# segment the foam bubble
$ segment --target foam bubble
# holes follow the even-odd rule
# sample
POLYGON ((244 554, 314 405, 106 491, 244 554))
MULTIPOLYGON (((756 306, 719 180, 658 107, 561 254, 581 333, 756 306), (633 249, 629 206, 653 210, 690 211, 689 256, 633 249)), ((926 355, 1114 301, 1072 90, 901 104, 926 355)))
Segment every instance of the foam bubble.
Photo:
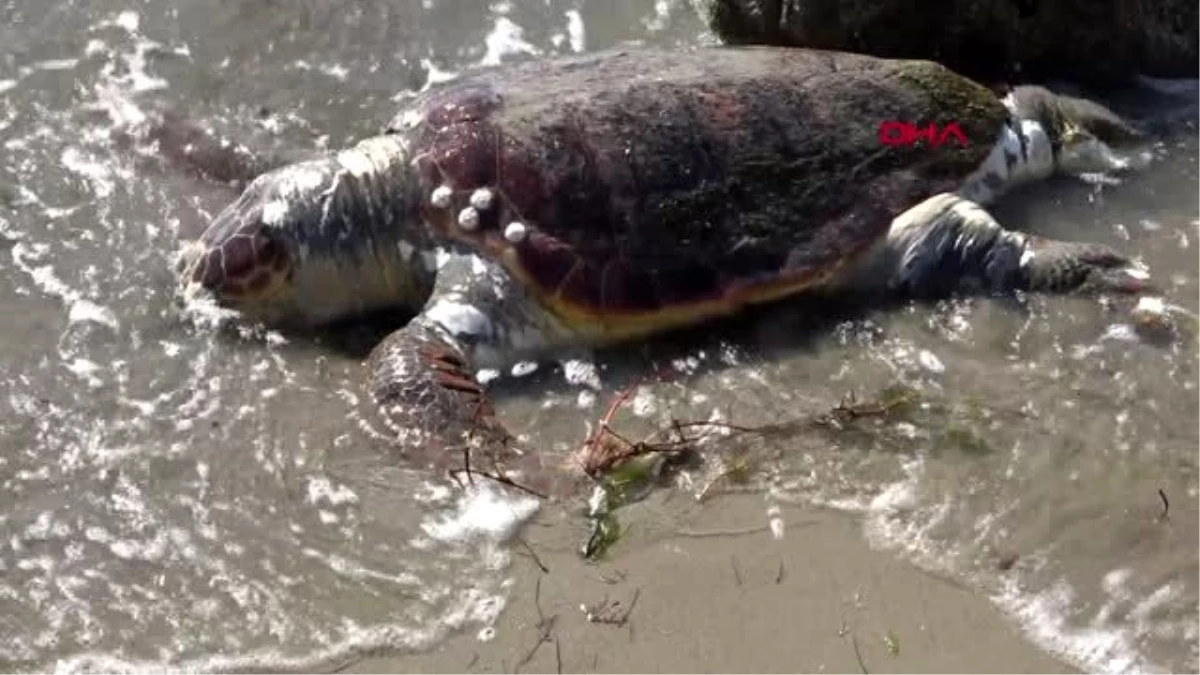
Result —
POLYGON ((119 328, 119 322, 114 313, 109 309, 93 302, 81 299, 71 303, 68 313, 68 319, 69 323, 93 322, 110 328, 115 331, 119 328))
POLYGON ((582 52, 585 48, 585 28, 583 18, 578 10, 572 9, 566 11, 565 14, 567 21, 567 32, 571 49, 577 53, 582 52))
POLYGON ((508 540, 526 520, 534 514, 539 507, 538 499, 526 496, 514 496, 501 492, 489 482, 477 482, 472 488, 463 493, 452 513, 440 515, 423 523, 421 529, 434 539, 445 542, 461 542, 482 538, 499 542, 508 540))
POLYGON ((524 39, 524 30, 517 24, 507 17, 501 16, 496 18, 492 29, 485 38, 485 54, 477 64, 481 66, 494 66, 502 64, 506 58, 517 55, 526 55, 537 56, 541 54, 541 50, 524 39))
POLYGON ((917 357, 918 363, 927 370, 934 373, 940 373, 944 372, 946 368, 944 364, 935 354, 928 350, 923 349, 918 352, 917 357))
POLYGON ((565 380, 570 384, 577 386, 585 386, 597 391, 602 387, 597 367, 594 362, 577 359, 572 359, 561 362, 565 380))
POLYGON ((647 417, 655 413, 659 407, 659 403, 657 398, 653 392, 647 387, 639 387, 631 403, 631 407, 634 414, 640 417, 647 417))
POLYGON ((1128 632, 1113 626, 1074 626, 1067 618, 1072 614, 1076 593, 1066 581, 1060 581, 1041 591, 1031 593, 1015 579, 1006 579, 1001 590, 993 596, 993 601, 1017 621, 1023 631, 1043 648, 1073 663, 1084 665, 1085 670, 1093 672, 1166 672, 1163 668, 1146 661, 1139 653, 1136 638, 1128 632))

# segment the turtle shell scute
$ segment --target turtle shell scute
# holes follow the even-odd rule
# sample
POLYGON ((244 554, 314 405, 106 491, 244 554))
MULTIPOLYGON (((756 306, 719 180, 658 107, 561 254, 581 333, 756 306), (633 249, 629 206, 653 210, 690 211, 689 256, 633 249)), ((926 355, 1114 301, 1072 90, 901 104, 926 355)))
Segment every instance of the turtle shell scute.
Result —
POLYGON ((621 250, 587 254, 569 243, 541 233, 536 233, 516 249, 516 259, 525 276, 545 294, 557 297, 575 306, 598 313, 651 313, 669 307, 699 300, 719 298, 733 281, 710 266, 684 259, 662 260, 643 260, 621 250))
POLYGON ((429 208, 426 219, 442 234, 469 244, 484 246, 483 238, 503 238, 504 227, 510 222, 517 221, 536 228, 536 213, 545 200, 544 180, 536 167, 535 158, 522 144, 504 134, 502 129, 489 119, 462 119, 442 128, 424 127, 418 131, 415 161, 427 204, 431 199, 433 191, 444 185, 452 190, 451 203, 444 211, 452 216, 470 205, 470 194, 481 188, 490 189, 493 195, 491 206, 480 211, 480 226, 472 233, 454 227, 454 217, 445 218, 429 208))
POLYGON ((463 82, 457 85, 427 93, 411 108, 394 118, 384 130, 388 133, 396 133, 416 128, 443 129, 458 123, 484 120, 504 104, 499 93, 486 81, 463 82))

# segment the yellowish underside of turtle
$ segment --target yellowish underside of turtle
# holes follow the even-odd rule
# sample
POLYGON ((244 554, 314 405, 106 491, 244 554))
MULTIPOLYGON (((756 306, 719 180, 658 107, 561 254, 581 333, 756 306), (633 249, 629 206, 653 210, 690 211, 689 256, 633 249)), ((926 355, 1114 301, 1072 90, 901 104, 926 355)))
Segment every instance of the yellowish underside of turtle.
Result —
POLYGON ((498 251, 498 258, 505 269, 531 292, 538 301, 576 334, 594 345, 612 344, 646 337, 666 331, 697 325, 710 320, 734 315, 750 306, 776 302, 822 286, 847 265, 846 259, 819 270, 808 270, 780 274, 768 281, 735 284, 725 289, 719 296, 697 300, 670 304, 651 311, 631 311, 590 306, 568 300, 562 294, 545 290, 523 268, 512 249, 498 251))

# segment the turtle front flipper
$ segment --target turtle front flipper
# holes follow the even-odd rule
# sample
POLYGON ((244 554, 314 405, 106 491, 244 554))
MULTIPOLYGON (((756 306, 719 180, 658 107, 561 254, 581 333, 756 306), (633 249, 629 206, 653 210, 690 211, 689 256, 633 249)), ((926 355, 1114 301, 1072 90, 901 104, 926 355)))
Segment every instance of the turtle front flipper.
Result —
POLYGON ((471 467, 478 472, 502 473, 543 494, 561 494, 565 488, 563 481, 577 480, 540 452, 518 447, 512 435, 498 418, 475 374, 481 368, 498 368, 522 358, 536 358, 547 349, 563 344, 564 333, 560 325, 494 262, 472 255, 446 255, 442 251, 434 291, 422 312, 404 327, 385 338, 369 356, 370 389, 387 426, 404 453, 414 461, 453 470, 471 467))
POLYGON ((386 424, 406 454, 428 463, 440 464, 452 453, 459 451, 466 453, 483 448, 493 452, 507 448, 514 439, 498 420, 483 388, 475 378, 467 351, 458 339, 442 326, 423 315, 390 335, 372 351, 368 361, 371 392, 386 424))

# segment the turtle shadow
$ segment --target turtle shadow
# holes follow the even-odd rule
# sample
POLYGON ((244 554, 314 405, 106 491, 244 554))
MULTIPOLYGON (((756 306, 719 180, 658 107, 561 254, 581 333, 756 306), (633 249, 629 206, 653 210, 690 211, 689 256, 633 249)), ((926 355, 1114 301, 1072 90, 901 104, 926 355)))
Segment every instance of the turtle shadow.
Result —
POLYGON ((416 312, 403 310, 391 310, 371 313, 363 316, 308 330, 298 334, 343 358, 357 360, 365 360, 379 343, 390 334, 404 327, 416 316, 416 312))
POLYGON ((316 326, 284 325, 266 325, 259 323, 246 323, 236 319, 219 324, 214 336, 223 343, 235 348, 262 343, 271 334, 277 334, 286 339, 291 351, 307 354, 321 354, 348 361, 364 361, 375 347, 388 335, 408 324, 417 315, 414 311, 397 309, 346 318, 333 323, 316 326))
MULTIPOLYGON (((601 393, 611 393, 637 383, 650 384, 666 381, 684 385, 723 373, 735 373, 757 364, 808 355, 815 356, 827 340, 846 324, 866 329, 873 319, 911 308, 933 313, 942 302, 969 297, 983 297, 1021 315, 1028 315, 1033 309, 1021 294, 962 295, 942 297, 918 298, 865 297, 812 297, 792 298, 747 308, 737 314, 690 327, 671 330, 642 340, 592 350, 589 355, 597 370, 603 372, 601 393), (717 353, 726 348, 734 348, 740 356, 731 362, 716 358, 704 358, 684 372, 670 367, 673 362, 695 356, 698 352, 717 353)), ((488 384, 489 395, 496 399, 519 397, 532 400, 552 394, 566 394, 579 388, 567 381, 561 361, 529 375, 519 377, 504 374, 488 384)))
POLYGON ((416 312, 410 310, 394 309, 374 312, 315 327, 290 327, 278 329, 288 339, 344 360, 365 361, 373 349, 390 334, 404 327, 416 316, 416 312))

